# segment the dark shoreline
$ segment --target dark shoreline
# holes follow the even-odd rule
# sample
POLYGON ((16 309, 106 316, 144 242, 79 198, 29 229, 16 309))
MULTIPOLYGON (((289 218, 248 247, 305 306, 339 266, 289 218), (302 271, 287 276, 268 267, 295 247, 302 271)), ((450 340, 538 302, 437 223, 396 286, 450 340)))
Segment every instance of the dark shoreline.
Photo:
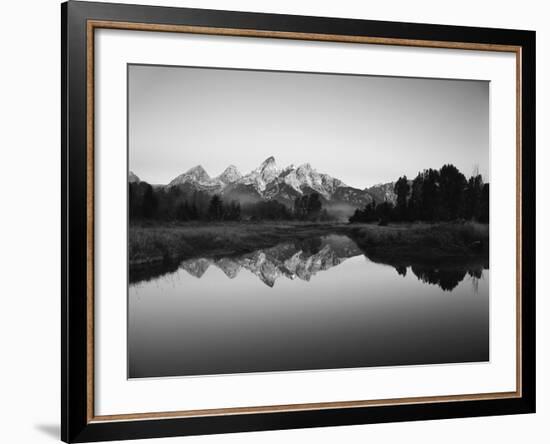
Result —
POLYGON ((196 258, 215 258, 240 255, 271 247, 284 242, 298 242, 309 239, 333 234, 349 236, 367 257, 374 262, 391 265, 397 268, 412 265, 430 267, 466 266, 476 264, 485 268, 489 268, 489 234, 488 225, 474 223, 398 224, 383 226, 368 224, 273 222, 234 222, 230 223, 188 223, 153 225, 131 225, 129 230, 129 265, 130 283, 175 270, 181 261, 196 258))

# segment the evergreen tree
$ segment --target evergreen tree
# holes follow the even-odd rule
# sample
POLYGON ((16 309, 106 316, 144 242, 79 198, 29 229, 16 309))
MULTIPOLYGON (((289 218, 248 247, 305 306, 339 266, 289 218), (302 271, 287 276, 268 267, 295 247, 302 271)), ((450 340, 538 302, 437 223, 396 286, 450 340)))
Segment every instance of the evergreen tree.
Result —
POLYGON ((137 184, 133 183, 129 183, 128 192, 128 204, 129 216, 130 220, 134 220, 141 217, 141 213, 138 198, 139 197, 137 188, 137 184))
POLYGON ((322 205, 321 199, 319 193, 315 192, 309 194, 305 194, 301 196, 296 198, 294 204, 294 213, 296 218, 302 220, 317 220, 321 217, 322 205))
POLYGON ((439 176, 439 218, 443 220, 456 220, 459 216, 462 209, 464 193, 466 186, 466 180, 464 176, 455 166, 449 164, 444 166, 440 169, 439 176))
POLYGON ((186 200, 185 202, 179 204, 179 205, 176 212, 176 219, 180 221, 187 221, 191 220, 190 213, 190 209, 188 204, 186 200))
POLYGON ((396 195, 396 207, 397 217, 401 220, 406 220, 408 217, 408 200, 410 188, 406 175, 399 178, 396 182, 394 186, 394 191, 396 195))
POLYGON ((189 219, 192 220, 198 220, 199 218, 199 212, 197 206, 195 202, 194 202, 190 205, 189 206, 189 219))
POLYGON ((373 222, 377 220, 376 211, 376 206, 374 202, 367 204, 363 210, 357 209, 355 210, 354 214, 350 217, 349 222, 352 223, 369 223, 373 222))
POLYGON ((211 198, 208 210, 208 218, 213 221, 219 221, 223 219, 224 213, 223 208, 223 204, 222 200, 219 195, 215 195, 211 198))
POLYGON ((396 196, 396 204, 394 208, 389 202, 383 202, 378 205, 370 204, 363 209, 357 209, 349 219, 349 223, 360 222, 371 222, 377 220, 382 224, 394 221, 416 220, 430 222, 441 220, 448 221, 456 220, 460 218, 474 219, 487 224, 489 217, 489 189, 488 184, 483 184, 482 176, 477 174, 467 181, 463 174, 454 166, 449 164, 443 166, 440 170, 428 169, 418 174, 411 184, 404 175, 395 182, 394 189, 396 196))
POLYGON ((224 219, 227 220, 235 221, 240 220, 240 218, 241 210, 239 202, 233 201, 231 203, 224 208, 224 219))
POLYGON ((422 192, 422 209, 421 211, 422 219, 428 221, 433 221, 437 219, 439 215, 439 205, 440 201, 439 190, 439 171, 430 169, 424 171, 423 175, 422 192))
POLYGON ((480 208, 482 192, 484 186, 482 177, 480 174, 470 177, 466 186, 464 201, 463 211, 462 216, 466 219, 471 219, 478 218, 480 213, 480 208))
POLYGON ((422 219, 423 214, 423 203, 422 199, 423 189, 423 174, 419 173, 412 183, 411 197, 408 204, 409 210, 408 208, 409 215, 412 220, 418 220, 422 219))
POLYGON ((145 192, 143 198, 142 209, 142 213, 144 218, 155 218, 158 205, 158 201, 153 189, 150 184, 146 184, 145 192))
POLYGON ((384 202, 376 206, 376 215, 378 219, 380 225, 386 225, 393 220, 393 216, 395 211, 395 208, 393 204, 389 202, 384 202))
POLYGON ((489 184, 484 184, 482 190, 481 196, 480 198, 479 213, 477 217, 479 222, 485 223, 489 223, 489 184))
POLYGON ((322 208, 322 204, 319 193, 314 192, 309 195, 307 201, 307 218, 311 220, 317 220, 320 216, 322 208))

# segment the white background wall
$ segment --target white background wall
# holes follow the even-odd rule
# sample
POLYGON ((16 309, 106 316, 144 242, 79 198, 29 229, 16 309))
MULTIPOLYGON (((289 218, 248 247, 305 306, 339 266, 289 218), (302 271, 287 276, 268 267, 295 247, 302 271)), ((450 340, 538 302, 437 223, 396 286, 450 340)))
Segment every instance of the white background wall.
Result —
MULTIPOLYGON (((0 349, 2 353, 0 372, 0 442, 41 444, 57 440, 59 431, 60 313, 60 103, 60 17, 58 0, 5 1, 1 8, 0 45, 0 299, 0 349)), ((158 1, 148 0, 151 4, 279 13, 526 29, 537 30, 537 201, 538 249, 537 253, 538 413, 531 415, 344 427, 166 439, 154 442, 216 443, 340 442, 352 443, 367 442, 399 443, 403 442, 448 443, 481 442, 485 440, 502 443, 525 441, 536 443, 548 442, 550 414, 550 349, 546 341, 550 332, 550 323, 546 322, 549 311, 550 285, 544 279, 548 261, 543 249, 550 247, 548 231, 541 228, 549 223, 549 212, 545 206, 550 188, 545 170, 549 168, 550 116, 550 14, 541 0, 510 1, 506 0, 446 2, 423 0, 394 0, 390 2, 266 0, 262 2, 250 0, 158 1)))

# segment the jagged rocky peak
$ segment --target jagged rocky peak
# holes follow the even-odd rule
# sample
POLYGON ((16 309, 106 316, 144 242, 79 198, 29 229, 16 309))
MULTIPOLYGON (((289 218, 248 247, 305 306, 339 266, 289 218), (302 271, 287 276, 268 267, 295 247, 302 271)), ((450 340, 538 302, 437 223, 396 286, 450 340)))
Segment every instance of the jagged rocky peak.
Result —
POLYGON ((280 171, 276 164, 275 158, 272 155, 262 162, 258 170, 265 182, 272 180, 279 175, 280 171))
POLYGON ((201 165, 197 165, 186 172, 178 176, 170 182, 169 186, 173 186, 185 183, 190 182, 201 184, 207 183, 211 181, 210 177, 203 167, 201 165))
POLYGON ((230 165, 216 178, 220 180, 224 183, 227 184, 233 183, 239 180, 242 176, 237 167, 233 165, 230 165))
POLYGON ((310 163, 306 163, 299 165, 297 169, 297 172, 299 172, 303 174, 306 174, 311 172, 314 171, 310 163))
POLYGON ((276 165, 276 162, 274 156, 270 156, 263 161, 260 166, 260 169, 265 169, 263 168, 269 167, 273 165, 276 165))
POLYGON ((296 169, 296 174, 298 178, 300 181, 309 185, 310 184, 312 179, 316 176, 318 176, 317 172, 313 169, 309 163, 305 163, 301 165, 296 169))
POLYGON ((291 164, 286 167, 282 169, 280 173, 280 177, 283 177, 296 170, 294 164, 291 164))
POLYGON ((186 175, 195 179, 199 181, 202 180, 207 179, 205 180, 210 179, 210 177, 206 171, 201 165, 198 165, 188 170, 185 174, 186 175))
POLYGON ((140 182, 140 178, 135 174, 131 171, 129 171, 128 180, 129 183, 138 183, 140 182))
POLYGON ((258 193, 262 194, 265 190, 268 184, 274 181, 279 175, 280 171, 276 164, 274 156, 270 156, 255 169, 241 178, 238 183, 252 186, 258 193))

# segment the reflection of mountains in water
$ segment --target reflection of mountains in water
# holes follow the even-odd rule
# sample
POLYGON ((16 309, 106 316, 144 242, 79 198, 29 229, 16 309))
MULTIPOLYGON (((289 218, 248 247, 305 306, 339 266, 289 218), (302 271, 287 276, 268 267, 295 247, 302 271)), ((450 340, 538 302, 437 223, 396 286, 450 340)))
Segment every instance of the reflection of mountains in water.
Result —
POLYGON ((379 252, 375 257, 371 257, 368 251, 362 251, 348 236, 338 235, 331 235, 292 242, 282 243, 272 247, 241 255, 218 258, 197 258, 184 261, 178 266, 197 278, 201 278, 211 265, 222 270, 228 278, 234 279, 242 269, 247 270, 257 276, 269 287, 273 287, 276 280, 282 277, 308 281, 319 272, 328 270, 339 265, 347 259, 364 254, 368 258, 377 263, 393 266, 399 275, 406 276, 409 269, 417 279, 424 283, 438 286, 445 291, 451 291, 469 275, 475 285, 482 276, 482 270, 488 268, 488 261, 474 258, 463 258, 462 262, 455 258, 448 262, 434 264, 417 261, 408 263, 390 258, 381 258, 379 252))
POLYGON ((331 235, 324 237, 312 238, 307 240, 283 243, 273 247, 238 256, 220 258, 216 259, 202 258, 187 260, 181 263, 180 267, 184 269, 190 274, 198 278, 202 277, 208 268, 213 265, 219 268, 231 279, 235 278, 242 268, 247 270, 259 277, 266 285, 273 287, 277 278, 284 277, 291 279, 298 278, 307 282, 320 271, 325 271, 342 263, 345 259, 363 254, 352 240, 345 236, 337 235, 331 235))

